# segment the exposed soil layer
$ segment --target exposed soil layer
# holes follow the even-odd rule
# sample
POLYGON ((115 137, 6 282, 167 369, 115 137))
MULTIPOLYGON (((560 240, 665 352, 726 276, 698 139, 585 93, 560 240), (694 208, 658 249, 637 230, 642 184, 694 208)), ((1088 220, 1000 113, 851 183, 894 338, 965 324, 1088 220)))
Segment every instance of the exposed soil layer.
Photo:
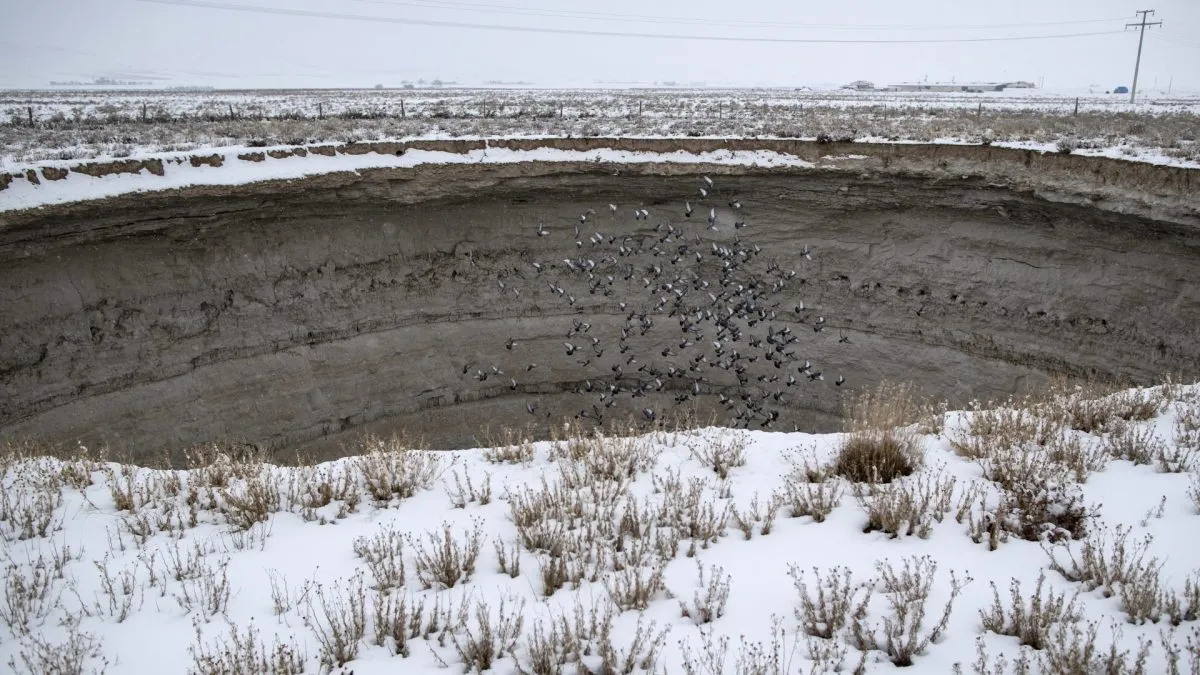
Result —
POLYGON ((681 409, 727 422, 746 407, 737 395, 785 393, 765 407, 781 413, 770 429, 835 429, 842 396, 882 380, 906 381, 958 404, 1035 388, 1052 372, 1146 382, 1168 374, 1200 374, 1200 232, 1190 173, 1106 166, 1103 184, 1088 184, 1087 171, 1059 171, 1053 180, 989 169, 957 151, 953 167, 872 159, 813 169, 772 170, 734 166, 559 164, 433 166, 317 176, 306 180, 142 194, 0 215, 0 438, 103 444, 141 458, 216 439, 240 439, 278 450, 302 449, 328 456, 359 432, 405 430, 440 448, 473 445, 499 427, 533 425, 539 432, 584 409, 612 418, 652 408, 660 420, 681 409), (737 314, 738 340, 705 318, 689 336, 678 315, 728 311, 739 282, 785 283, 764 291, 750 318, 737 314), (765 357, 747 366, 748 385, 718 364, 736 350, 743 362, 770 349, 749 344, 788 326, 795 338, 785 349, 814 367, 805 374, 791 361, 776 369, 765 357), (745 254, 730 285, 720 284, 728 259, 712 244, 745 254), (593 279, 563 263, 568 257, 594 261, 593 279), (620 336, 638 311, 654 324, 620 336), (621 390, 613 408, 597 396, 613 383, 621 390), (702 175, 714 179, 713 195, 701 201, 702 175), (708 209, 718 208, 718 230, 706 229, 708 209), (591 324, 586 332, 568 337, 575 319, 591 324), (592 208, 577 245, 574 226, 592 208), (645 207, 651 217, 636 221, 632 210, 645 207), (662 242, 668 224, 682 233, 662 242), (685 200, 697 210, 684 219, 685 200))

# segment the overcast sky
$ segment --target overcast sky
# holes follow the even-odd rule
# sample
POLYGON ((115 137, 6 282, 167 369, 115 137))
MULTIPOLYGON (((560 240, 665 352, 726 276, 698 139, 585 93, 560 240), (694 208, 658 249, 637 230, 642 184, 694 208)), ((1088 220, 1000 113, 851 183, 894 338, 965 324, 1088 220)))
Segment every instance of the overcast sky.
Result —
POLYGON ((1114 0, 1010 0, 983 3, 958 0, 844 0, 818 3, 799 0, 235 0, 159 0, 210 5, 202 7, 131 0, 0 0, 0 87, 41 87, 53 80, 89 80, 96 77, 153 79, 163 85, 264 86, 397 86, 405 80, 442 78, 474 85, 487 80, 528 81, 541 85, 593 85, 599 82, 704 82, 710 85, 834 85, 865 78, 880 84, 927 79, 937 81, 1041 80, 1048 90, 1077 91, 1130 83, 1137 44, 1136 31, 1121 32, 1136 10, 1153 8, 1164 26, 1147 30, 1142 66, 1141 88, 1180 91, 1200 91, 1200 0, 1168 0, 1142 6, 1114 0), (1087 33, 1118 33, 1047 40, 852 44, 662 39, 648 35, 804 40, 949 40, 1087 33), (622 36, 524 32, 449 25, 411 25, 396 20, 615 33, 622 36), (272 9, 312 14, 290 15, 260 11, 272 9), (256 11, 231 11, 215 5, 252 8, 256 11))

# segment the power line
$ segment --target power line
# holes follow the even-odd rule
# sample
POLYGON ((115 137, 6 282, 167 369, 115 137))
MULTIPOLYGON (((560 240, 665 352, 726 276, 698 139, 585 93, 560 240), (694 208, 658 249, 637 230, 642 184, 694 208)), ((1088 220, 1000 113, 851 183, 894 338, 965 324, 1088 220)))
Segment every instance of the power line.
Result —
POLYGON ((1147 26, 1162 25, 1161 21, 1151 23, 1147 23, 1147 16, 1154 14, 1154 10, 1141 10, 1135 13, 1142 15, 1140 23, 1132 23, 1126 24, 1126 29, 1132 27, 1136 27, 1140 28, 1138 47, 1133 80, 1130 95, 1130 104, 1134 103, 1136 98, 1137 85, 1145 30, 1147 26))
POLYGON ((814 24, 786 22, 649 15, 507 6, 450 0, 349 0, 364 4, 411 7, 559 18, 587 20, 615 20, 647 23, 724 26, 728 27, 811 28, 838 30, 948 30, 1054 26, 1119 22, 1124 21, 1125 17, 1060 21, 993 24, 842 24, 838 23, 814 24))
POLYGON ((622 37, 703 41, 755 43, 828 44, 930 44, 1023 41, 1084 37, 1119 34, 1124 31, 1103 31, 1079 33, 998 37, 928 39, 823 39, 705 35, 694 35, 539 27, 373 16, 246 5, 237 5, 201 0, 137 0, 146 3, 286 16, 439 27, 461 28, 515 32, 590 36, 595 37, 622 37))

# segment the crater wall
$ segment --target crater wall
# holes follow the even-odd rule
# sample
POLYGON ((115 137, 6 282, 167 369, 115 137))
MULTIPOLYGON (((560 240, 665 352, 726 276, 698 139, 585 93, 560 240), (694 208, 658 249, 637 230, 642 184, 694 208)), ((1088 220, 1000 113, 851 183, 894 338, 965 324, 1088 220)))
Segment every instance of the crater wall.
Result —
POLYGON ((404 430, 437 447, 473 446, 491 428, 532 425, 540 434, 566 416, 631 415, 692 411, 702 419, 783 430, 834 430, 844 395, 883 380, 905 381, 957 404, 1023 391, 1056 372, 1141 382, 1200 373, 1200 242, 1193 205, 1174 186, 1149 201, 1136 198, 1153 180, 1139 173, 1135 186, 1109 185, 1104 198, 978 173, 916 171, 899 161, 807 169, 652 164, 542 163, 381 169, 235 187, 190 188, 0 214, 0 379, 0 438, 100 444, 141 457, 217 439, 239 439, 280 451, 301 449, 328 456, 357 433, 404 430), (710 207, 717 210, 717 230, 707 228, 710 207))

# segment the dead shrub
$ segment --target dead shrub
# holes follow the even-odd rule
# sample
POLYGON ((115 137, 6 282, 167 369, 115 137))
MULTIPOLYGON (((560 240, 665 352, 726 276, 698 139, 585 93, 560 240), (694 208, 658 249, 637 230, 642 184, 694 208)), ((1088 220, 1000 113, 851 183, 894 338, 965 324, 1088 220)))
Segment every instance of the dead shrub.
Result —
POLYGON ((983 629, 998 634, 1016 637, 1022 644, 1037 650, 1045 649, 1052 627, 1064 622, 1073 624, 1081 620, 1082 614, 1075 597, 1067 598, 1065 594, 1043 593, 1046 578, 1044 572, 1039 575, 1036 587, 1027 601, 1021 591, 1021 584, 1016 578, 1011 581, 1008 607, 1002 600, 996 585, 992 581, 993 603, 989 610, 980 610, 983 629))
POLYGON ((357 657, 361 644, 366 632, 366 613, 367 601, 362 576, 358 573, 343 582, 337 582, 329 594, 320 583, 314 584, 315 593, 308 598, 303 623, 312 631, 317 643, 320 663, 327 669, 339 668, 357 657))
POLYGON ((384 440, 377 437, 368 437, 364 442, 366 453, 355 458, 354 465, 365 483, 368 493, 377 505, 384 506, 395 500, 411 498, 417 491, 431 488, 440 473, 440 459, 435 453, 410 449, 402 444, 398 439, 384 440))
POLYGON ((665 564, 660 560, 653 560, 644 565, 630 565, 603 575, 603 584, 614 604, 623 611, 647 609, 652 601, 665 589, 663 578, 665 564))
POLYGON ((864 527, 864 532, 881 531, 893 537, 906 536, 917 536, 924 539, 930 536, 934 524, 942 521, 951 508, 956 480, 940 471, 933 473, 924 472, 883 485, 869 485, 859 489, 858 496, 860 505, 866 513, 868 522, 864 527))
POLYGON ((633 636, 622 649, 613 643, 612 631, 616 610, 610 603, 594 604, 589 611, 577 603, 572 613, 551 613, 547 618, 535 622, 525 643, 524 657, 517 660, 516 669, 524 675, 557 675, 564 672, 580 671, 628 675, 637 670, 654 672, 669 628, 656 632, 654 623, 639 617, 633 636))
POLYGON ((360 537, 353 542, 353 548, 356 555, 365 561, 375 581, 372 587, 377 590, 402 589, 405 584, 405 566, 403 560, 403 536, 389 525, 385 527, 372 538, 360 537))
POLYGON ((228 640, 219 640, 211 645, 205 645, 201 635, 200 626, 196 624, 196 643, 188 648, 193 662, 188 671, 190 675, 302 675, 305 670, 306 657, 294 642, 280 643, 277 639, 270 649, 261 641, 259 633, 252 620, 244 633, 231 624, 228 640))
POLYGON ((103 672, 109 662, 103 655, 102 647, 103 643, 92 634, 79 629, 81 617, 73 615, 68 617, 64 624, 67 636, 65 641, 56 643, 50 641, 40 634, 32 633, 19 637, 14 655, 6 663, 13 674, 27 673, 31 675, 83 675, 87 673, 103 672))
POLYGON ((718 477, 723 480, 729 477, 731 469, 745 465, 746 461, 745 450, 748 444, 746 436, 740 433, 726 433, 714 438, 710 437, 695 441, 689 442, 689 450, 692 458, 707 467, 711 468, 718 477))
POLYGON ((1126 460, 1138 465, 1149 465, 1154 464, 1165 449, 1165 442, 1149 427, 1144 427, 1132 424, 1115 425, 1112 430, 1106 437, 1105 446, 1107 451, 1113 458, 1126 460))
POLYGON ((691 606, 684 602, 680 602, 682 613, 698 625, 707 624, 724 615, 725 607, 729 597, 731 576, 722 568, 715 566, 711 566, 707 581, 703 565, 697 560, 698 578, 698 588, 694 593, 691 606))
POLYGON ((411 655, 410 640, 421 636, 422 622, 425 607, 424 600, 417 603, 404 596, 388 591, 378 591, 375 596, 373 604, 373 619, 372 624, 374 643, 388 649, 391 654, 406 658, 411 655))
POLYGON ((847 625, 865 620, 873 590, 873 582, 853 584, 851 571, 844 567, 834 567, 824 579, 817 567, 811 568, 815 580, 811 590, 805 579, 805 573, 793 564, 788 571, 800 596, 801 604, 795 615, 806 635, 824 639, 832 639, 847 625))
POLYGON ((482 524, 476 520, 474 527, 468 534, 465 542, 458 542, 449 523, 444 523, 441 536, 431 533, 427 533, 430 549, 418 542, 409 541, 415 551, 415 567, 419 581, 426 590, 437 587, 451 588, 459 583, 469 580, 475 570, 475 565, 482 546, 483 532, 482 524))
POLYGON ((495 662, 507 655, 515 658, 514 651, 524 623, 524 600, 517 602, 515 607, 509 607, 512 600, 502 597, 494 619, 486 602, 480 600, 475 603, 474 627, 468 621, 460 625, 457 630, 450 633, 450 639, 467 672, 482 673, 491 670, 495 662))
POLYGON ((1119 649, 1121 641, 1119 631, 1114 628, 1114 638, 1104 650, 1097 640, 1097 628, 1095 623, 1088 623, 1085 629, 1078 623, 1061 623, 1056 626, 1054 636, 1047 643, 1046 649, 1039 653, 1039 663, 1042 672, 1067 675, 1091 675, 1098 672, 1107 675, 1148 675, 1147 664, 1152 643, 1143 638, 1139 640, 1139 649, 1131 662, 1131 651, 1119 649))
POLYGON ((1102 530, 1089 536, 1080 545, 1077 555, 1068 542, 1051 547, 1043 546, 1050 559, 1050 568, 1070 581, 1081 583, 1088 592, 1100 588, 1107 598, 1117 594, 1118 586, 1134 578, 1147 565, 1158 567, 1153 559, 1147 561, 1145 557, 1152 539, 1148 536, 1136 543, 1129 542, 1130 527, 1118 526, 1110 539, 1108 530, 1102 530), (1060 560, 1059 552, 1065 553, 1067 560, 1060 560))
POLYGON ((954 603, 964 586, 971 581, 970 576, 960 580, 952 571, 950 578, 950 595, 936 624, 926 629, 926 606, 936 577, 937 563, 929 556, 907 558, 899 568, 885 562, 878 563, 879 581, 888 600, 889 611, 877 627, 869 627, 864 619, 851 623, 851 642, 860 651, 880 650, 886 653, 890 661, 897 667, 912 666, 914 657, 923 654, 929 644, 937 642, 948 625, 954 603))

